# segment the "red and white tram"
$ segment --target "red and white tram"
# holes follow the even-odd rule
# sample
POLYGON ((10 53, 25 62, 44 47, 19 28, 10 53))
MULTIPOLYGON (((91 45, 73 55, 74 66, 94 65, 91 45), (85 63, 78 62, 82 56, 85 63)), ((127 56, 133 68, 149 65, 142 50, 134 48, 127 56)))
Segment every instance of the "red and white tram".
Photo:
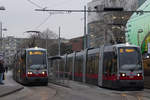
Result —
POLYGON ((47 85, 48 83, 48 66, 47 51, 46 49, 40 48, 34 47, 36 48, 30 48, 22 50, 19 50, 15 56, 14 61, 13 77, 14 79, 15 80, 20 83, 24 84, 37 83, 41 83, 47 85))
POLYGON ((143 73, 142 60, 141 51, 139 47, 133 45, 121 44, 116 44, 118 45, 104 46, 103 46, 99 48, 91 49, 87 49, 83 51, 79 52, 74 52, 74 53, 62 56, 60 58, 56 57, 52 57, 51 60, 51 68, 56 70, 55 71, 59 74, 60 78, 64 73, 70 73, 68 74, 70 78, 71 79, 77 81, 84 82, 97 85, 103 87, 109 88, 113 88, 117 89, 126 87, 133 88, 143 89, 144 85, 144 77, 143 73), (59 63, 59 68, 56 68, 59 63))

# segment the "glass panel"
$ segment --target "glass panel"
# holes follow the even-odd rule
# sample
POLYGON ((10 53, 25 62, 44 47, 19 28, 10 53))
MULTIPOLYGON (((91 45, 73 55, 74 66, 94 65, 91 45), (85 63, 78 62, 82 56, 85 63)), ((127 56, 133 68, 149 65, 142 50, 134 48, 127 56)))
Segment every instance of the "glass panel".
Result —
POLYGON ((140 49, 139 48, 131 47, 125 47, 121 48, 118 48, 120 49, 118 50, 123 52, 119 52, 119 59, 120 69, 123 70, 138 70, 142 68, 141 63, 142 63, 141 60, 141 56, 140 49))
POLYGON ((34 69, 40 69, 47 68, 46 64, 47 66, 46 52, 44 51, 29 51, 28 53, 27 60, 27 64, 29 68, 34 69))

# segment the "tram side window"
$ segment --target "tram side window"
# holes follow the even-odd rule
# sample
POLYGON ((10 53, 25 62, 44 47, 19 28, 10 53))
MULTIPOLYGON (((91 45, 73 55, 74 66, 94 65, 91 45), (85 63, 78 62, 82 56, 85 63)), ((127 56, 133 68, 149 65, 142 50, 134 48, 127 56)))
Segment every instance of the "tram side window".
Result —
POLYGON ((91 73, 95 74, 96 73, 97 74, 98 73, 99 59, 99 55, 98 54, 94 54, 92 55, 88 55, 87 68, 87 73, 91 73))
POLYGON ((82 73, 83 63, 83 56, 77 56, 76 61, 76 63, 75 68, 76 66, 75 71, 75 72, 80 73, 82 73))
POLYGON ((25 72, 26 68, 25 69, 26 63, 26 57, 25 52, 21 57, 21 61, 22 71, 25 72))
POLYGON ((117 54, 116 56, 114 52, 112 55, 112 64, 111 73, 113 74, 117 74, 117 54))
POLYGON ((90 68, 92 65, 92 56, 90 55, 88 55, 87 68, 86 69, 87 73, 90 73, 91 72, 91 68, 90 68))
POLYGON ((99 61, 99 54, 96 54, 95 58, 94 62, 95 60, 94 64, 95 62, 95 71, 93 71, 97 74, 98 73, 99 61))
POLYGON ((63 58, 60 62, 60 72, 64 72, 64 65, 65 63, 63 58))
POLYGON ((54 72, 58 72, 58 70, 59 60, 53 60, 53 64, 52 67, 53 65, 53 70, 54 72))
POLYGON ((116 74, 117 70, 117 59, 114 52, 105 52, 104 55, 103 65, 104 69, 103 67, 104 71, 103 70, 104 74, 110 75, 115 74, 116 74))
POLYGON ((56 72, 56 68, 57 70, 56 65, 57 60, 51 60, 51 61, 50 65, 51 63, 50 68, 51 73, 52 72, 56 72))
POLYGON ((68 72, 69 72, 70 62, 69 58, 70 60, 69 56, 67 59, 65 71, 68 72))
POLYGON ((26 63, 26 55, 24 54, 21 56, 22 62, 23 67, 27 66, 26 65, 25 61, 26 63))
POLYGON ((70 57, 67 59, 67 65, 66 72, 72 72, 73 59, 74 58, 70 57))
POLYGON ((95 57, 93 56, 90 58, 92 59, 91 62, 91 73, 93 74, 94 73, 95 65, 95 57))

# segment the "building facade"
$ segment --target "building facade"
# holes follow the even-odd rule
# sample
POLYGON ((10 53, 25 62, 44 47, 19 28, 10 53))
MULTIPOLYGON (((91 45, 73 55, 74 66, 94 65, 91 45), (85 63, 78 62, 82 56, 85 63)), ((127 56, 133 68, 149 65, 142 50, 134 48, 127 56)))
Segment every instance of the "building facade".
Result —
POLYGON ((76 38, 70 39, 69 44, 70 42, 72 51, 77 51, 75 52, 83 50, 83 37, 78 37, 76 38))
POLYGON ((98 47, 101 45, 106 44, 123 43, 125 42, 125 28, 127 21, 131 15, 133 13, 131 12, 122 12, 125 11, 133 11, 137 9, 139 4, 138 5, 139 1, 137 0, 94 0, 88 3, 88 10, 102 11, 104 12, 89 12, 88 15, 88 47, 98 47), (117 12, 118 10, 120 12, 117 12), (116 9, 117 11, 115 11, 116 9))
MULTIPOLYGON (((128 21, 128 22, 126 26, 127 29, 125 30, 127 30, 126 35, 126 39, 128 43, 136 45, 141 47, 142 51, 142 53, 149 53, 150 55, 150 25, 149 21, 150 23, 150 17, 149 19, 150 13, 146 13, 142 12, 144 13, 134 13, 128 21)), ((146 11, 150 11, 150 0, 146 0, 138 9, 139 10, 146 11)))
POLYGON ((12 65, 14 60, 14 56, 17 52, 18 45, 19 47, 20 45, 24 40, 24 38, 16 38, 12 36, 9 36, 5 38, 4 37, 2 42, 3 46, 4 60, 6 66, 11 66, 12 65))

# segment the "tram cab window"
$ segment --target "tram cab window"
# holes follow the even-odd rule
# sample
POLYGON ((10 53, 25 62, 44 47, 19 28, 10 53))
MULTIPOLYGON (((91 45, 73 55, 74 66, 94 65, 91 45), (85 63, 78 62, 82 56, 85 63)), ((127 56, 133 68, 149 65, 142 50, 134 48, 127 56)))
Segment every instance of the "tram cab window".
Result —
POLYGON ((117 73, 117 57, 115 53, 113 52, 105 52, 104 54, 103 67, 104 67, 103 70, 105 71, 103 71, 105 75, 113 75, 117 73))
POLYGON ((119 66, 120 70, 126 71, 131 70, 129 71, 141 70, 142 70, 142 69, 141 54, 140 49, 135 47, 123 47, 125 48, 121 47, 123 48, 119 48, 119 56, 118 54, 119 58, 119 66))

